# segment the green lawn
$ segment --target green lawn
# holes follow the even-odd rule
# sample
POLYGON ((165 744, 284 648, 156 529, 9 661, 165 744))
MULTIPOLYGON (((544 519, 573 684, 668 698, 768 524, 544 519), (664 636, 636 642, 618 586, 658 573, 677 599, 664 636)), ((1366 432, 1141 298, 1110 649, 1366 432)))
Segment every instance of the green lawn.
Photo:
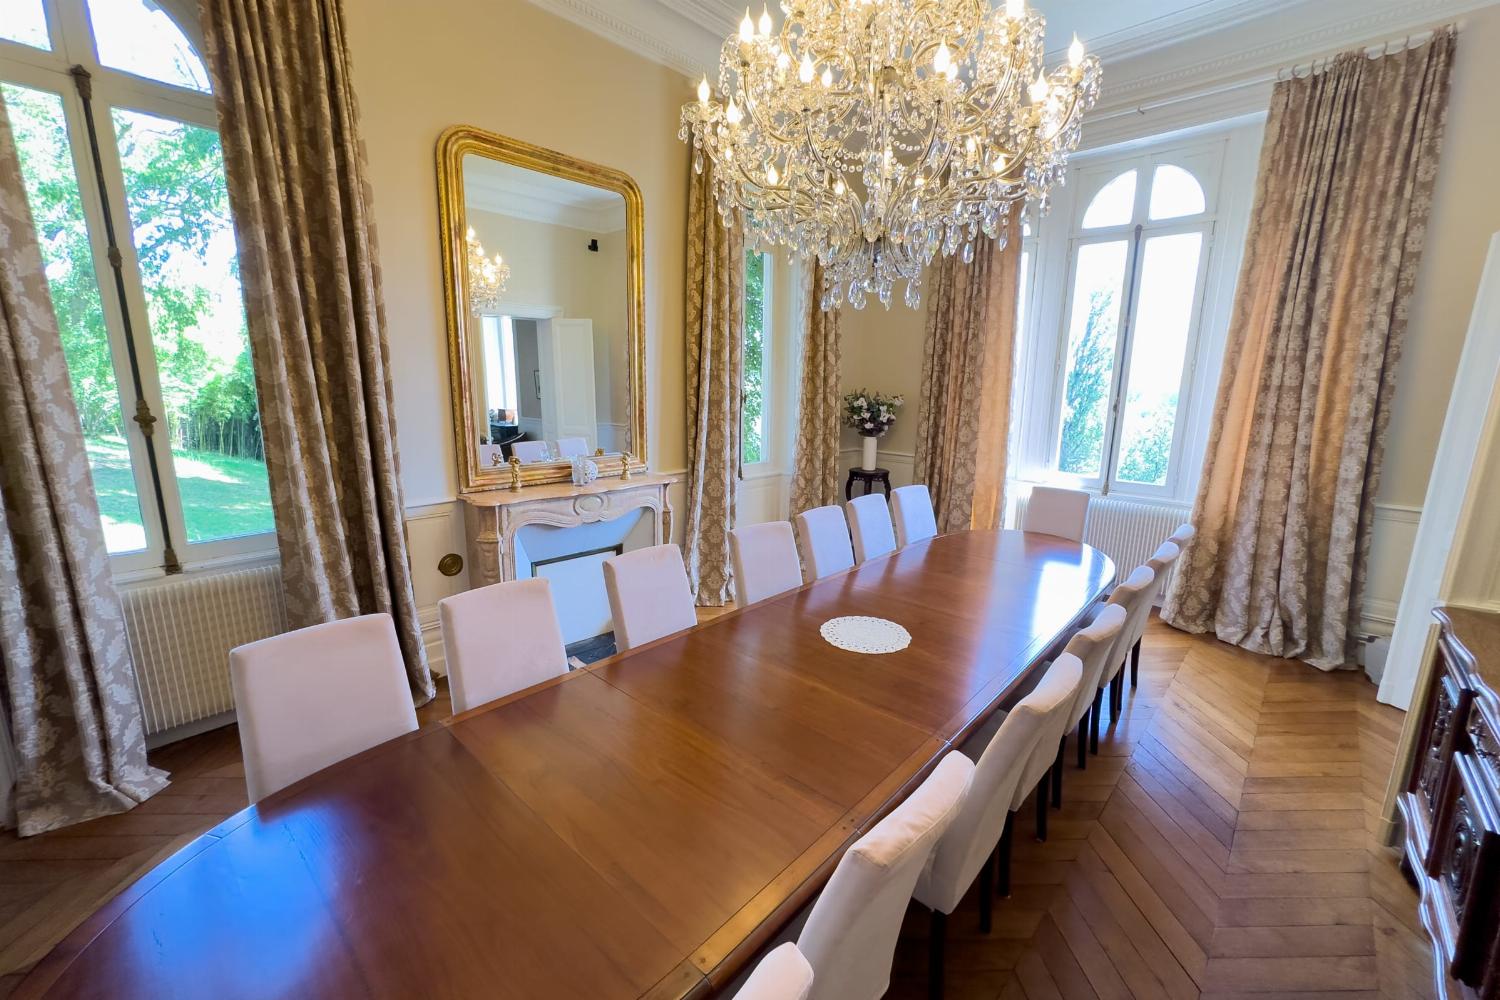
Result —
MULTIPOLYGON (((189 542, 206 541, 275 530, 264 463, 250 459, 228 457, 217 453, 174 450, 172 457, 180 489, 189 542)), ((139 500, 125 442, 117 436, 90 438, 86 443, 110 552, 127 551, 145 546, 139 500)))

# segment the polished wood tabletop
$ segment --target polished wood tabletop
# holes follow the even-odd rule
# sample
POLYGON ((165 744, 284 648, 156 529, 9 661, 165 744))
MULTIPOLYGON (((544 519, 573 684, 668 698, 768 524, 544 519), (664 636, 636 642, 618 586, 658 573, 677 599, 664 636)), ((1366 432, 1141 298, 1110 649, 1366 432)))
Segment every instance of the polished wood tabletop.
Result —
POLYGON ((997 706, 1008 704, 1033 682, 1039 666, 1115 578, 1111 560, 1087 545, 1021 532, 965 532, 942 536, 381 745, 291 786, 234 816, 163 863, 85 922, 30 973, 16 996, 141 998, 328 997, 694 997, 722 985, 816 893, 849 843, 870 827, 997 706), (843 614, 896 620, 913 636, 906 650, 879 656, 845 652, 821 639, 820 625, 843 614))

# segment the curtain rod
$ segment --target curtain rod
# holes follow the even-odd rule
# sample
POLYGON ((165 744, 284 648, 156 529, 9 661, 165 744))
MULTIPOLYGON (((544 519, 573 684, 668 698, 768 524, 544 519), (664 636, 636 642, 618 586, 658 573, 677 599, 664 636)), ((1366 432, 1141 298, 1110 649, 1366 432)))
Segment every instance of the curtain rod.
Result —
MULTIPOLYGON (((1141 115, 1174 105, 1221 95, 1265 84, 1274 84, 1294 76, 1305 76, 1324 68, 1343 52, 1338 52, 1315 58, 1309 62, 1262 72, 1143 103, 1109 109, 1091 118, 1096 122, 1132 115, 1141 115)), ((1364 47, 1367 57, 1374 58, 1425 43, 1441 31, 1461 32, 1465 23, 1460 19, 1447 24, 1414 32, 1364 47), (1401 47, 1392 49, 1398 42, 1401 47)))

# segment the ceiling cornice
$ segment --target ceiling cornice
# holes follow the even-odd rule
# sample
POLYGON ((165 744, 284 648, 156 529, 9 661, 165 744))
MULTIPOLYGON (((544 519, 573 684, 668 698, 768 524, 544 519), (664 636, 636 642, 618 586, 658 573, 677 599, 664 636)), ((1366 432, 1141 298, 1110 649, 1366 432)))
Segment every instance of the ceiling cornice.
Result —
POLYGON ((685 49, 665 41, 661 35, 644 30, 638 25, 605 9, 599 4, 590 0, 529 0, 536 6, 586 29, 646 58, 676 70, 689 77, 693 77, 702 71, 702 61, 685 49))

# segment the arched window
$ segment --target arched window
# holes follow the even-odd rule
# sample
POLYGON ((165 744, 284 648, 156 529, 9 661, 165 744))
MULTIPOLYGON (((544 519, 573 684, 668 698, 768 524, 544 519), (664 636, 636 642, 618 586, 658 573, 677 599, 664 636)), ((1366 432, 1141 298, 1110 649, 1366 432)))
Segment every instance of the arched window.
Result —
POLYGON ((194 5, 186 0, 1 0, 7 13, 0 25, 0 87, 17 141, 27 193, 35 220, 110 551, 118 571, 165 569, 242 552, 274 548, 273 526, 231 216, 209 74, 195 45, 194 5), (112 263, 106 233, 112 224, 119 244, 118 269, 112 263), (87 93, 71 70, 76 65, 86 74, 87 93))
POLYGON ((1057 343, 1060 357, 1052 472, 1081 484, 1137 492, 1167 492, 1177 453, 1179 410, 1197 330, 1213 221, 1209 190, 1200 175, 1219 170, 1220 154, 1215 146, 1177 158, 1136 153, 1079 169, 1084 197, 1073 228, 1063 323, 1057 343))

